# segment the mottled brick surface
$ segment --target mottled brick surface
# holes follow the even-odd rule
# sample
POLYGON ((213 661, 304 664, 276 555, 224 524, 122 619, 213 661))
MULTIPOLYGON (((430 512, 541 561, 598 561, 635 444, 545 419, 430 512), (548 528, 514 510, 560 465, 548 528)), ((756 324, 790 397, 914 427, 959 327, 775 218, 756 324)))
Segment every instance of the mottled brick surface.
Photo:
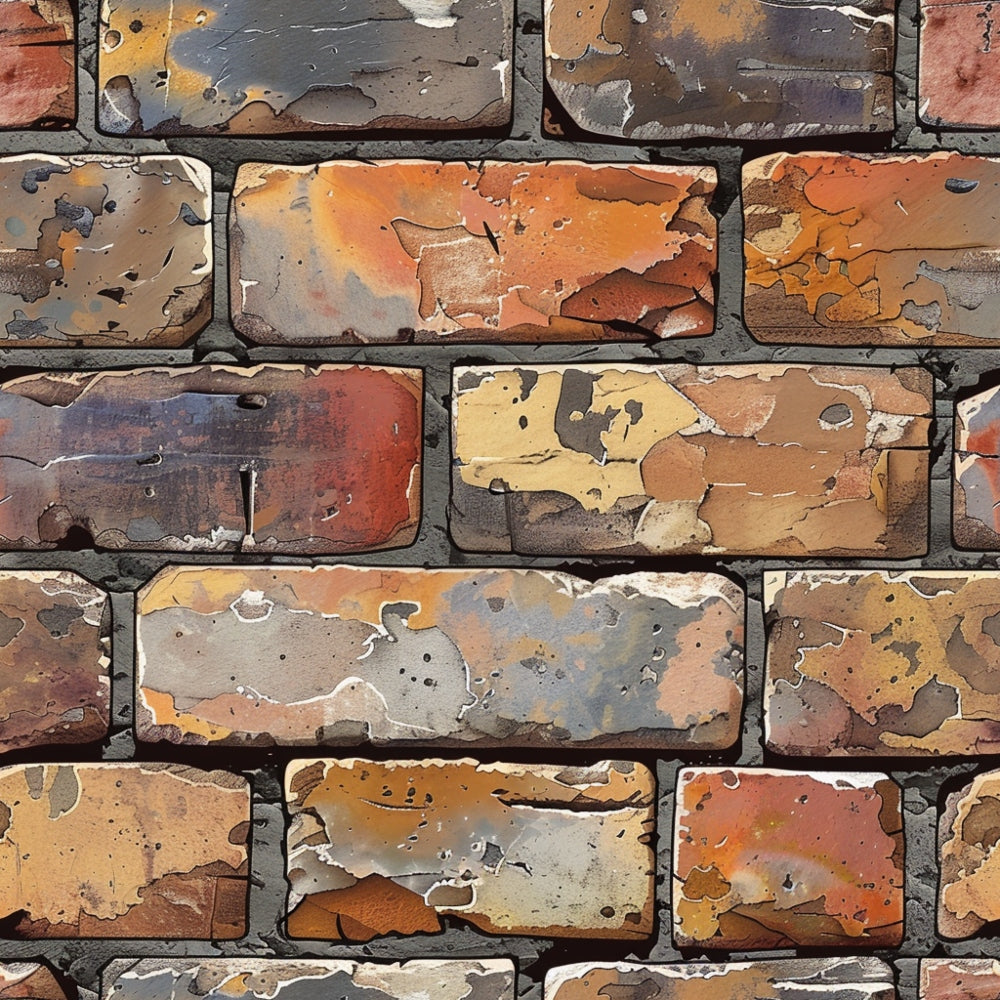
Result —
POLYGON ((111 619, 107 593, 71 572, 2 570, 0 574, 0 752, 54 744, 91 742, 104 736, 109 729, 111 692, 110 659, 111 619))
POLYGON ((654 859, 650 839, 654 826, 655 780, 642 764, 606 761, 582 767, 477 763, 471 760, 376 761, 354 759, 294 761, 286 771, 285 790, 291 821, 286 845, 290 886, 288 932, 291 937, 362 941, 384 934, 434 933, 444 928, 443 918, 458 919, 488 933, 620 939, 646 939, 653 931, 654 859))
POLYGON ((37 962, 20 961, 16 962, 0 962, 0 997, 4 1000, 75 1000, 78 995, 75 986, 61 982, 47 965, 37 962))
POLYGON ((933 384, 927 370, 783 365, 710 366, 610 365, 456 367, 452 376, 453 455, 450 527, 458 546, 473 551, 510 551, 526 554, 609 554, 631 556, 669 553, 910 557, 926 551, 929 420, 933 384))
POLYGON ((0 767, 0 914, 5 936, 24 938, 166 938, 219 939, 239 937, 245 930, 248 881, 249 787, 245 779, 223 771, 207 772, 179 765, 123 763, 55 764, 0 767))
POLYGON ((956 544, 961 547, 994 551, 1000 548, 1000 388, 990 388, 957 402, 955 417, 953 505, 953 534, 956 544))
POLYGON ((400 160, 375 163, 339 161, 303 166, 248 164, 240 168, 231 208, 231 297, 236 328, 258 342, 275 344, 494 341, 581 341, 698 336, 713 332, 716 218, 708 211, 717 181, 712 167, 683 168, 642 164, 451 162, 400 160))
POLYGON ((1000 964, 995 958, 956 958, 922 959, 920 965, 919 1000, 994 1000, 1000 993, 1000 964))
POLYGON ((726 963, 722 964, 701 962, 669 964, 605 963, 558 966, 548 971, 545 982, 545 1000, 699 1000, 795 1000, 802 997, 827 998, 831 1000, 896 1000, 892 969, 884 962, 874 958, 849 957, 726 963))
POLYGON ((99 546, 122 549, 316 552, 368 550, 411 543, 419 519, 422 398, 420 373, 411 369, 324 365, 316 367, 268 365, 245 369, 206 365, 189 368, 153 368, 111 372, 37 374, 4 383, 0 397, 0 487, 12 500, 0 505, 0 547, 49 549, 82 530, 99 546))
POLYGON ((499 127, 509 120, 511 107, 513 0, 478 0, 474 5, 453 0, 401 0, 400 4, 366 0, 331 5, 299 0, 270 3, 257 0, 208 0, 188 8, 151 0, 107 0, 102 9, 98 71, 101 128, 112 134, 239 135, 409 129, 462 130, 499 127))
POLYGON ((75 18, 70 0, 5 0, 0 6, 0 129, 34 129, 63 128, 72 123, 76 115, 75 18))
POLYGON ((765 608, 768 626, 765 720, 767 745, 778 753, 812 756, 841 755, 973 755, 1000 751, 1000 631, 1000 574, 987 571, 938 570, 892 571, 837 570, 765 573, 765 608))
POLYGON ((419 960, 396 964, 307 958, 295 959, 225 958, 180 959, 118 959, 102 970, 102 1000, 175 1000, 177 996, 234 1000, 317 1000, 320 996, 348 1000, 418 1000, 514 1000, 515 967, 510 960, 419 960))
POLYGON ((167 569, 139 595, 137 630, 138 670, 137 730, 141 739, 228 745, 400 743, 433 745, 602 746, 708 749, 730 746, 738 739, 742 701, 743 593, 725 578, 710 574, 631 574, 590 583, 567 574, 525 570, 413 570, 324 567, 238 569, 192 567, 167 569))
POLYGON ((626 137, 637 142, 712 136, 733 139, 772 139, 838 133, 893 130, 892 83, 895 18, 895 0, 828 0, 811 4, 760 3, 750 0, 713 4, 698 0, 626 4, 603 0, 588 5, 568 0, 549 0, 545 7, 547 81, 556 107, 582 129, 605 136, 626 137))
POLYGON ((733 950, 835 945, 865 949, 899 946, 903 937, 903 839, 900 788, 887 775, 876 773, 821 772, 809 773, 743 768, 699 768, 680 771, 675 815, 673 913, 674 939, 678 946, 733 950))
POLYGON ((0 347, 169 347, 184 344, 211 319, 213 279, 211 170, 206 163, 188 157, 84 155, 68 157, 31 154, 0 159, 0 215, 5 221, 0 237, 0 347))
POLYGON ((945 152, 873 156, 811 152, 798 154, 781 153, 748 162, 743 171, 746 275, 743 316, 755 339, 766 342, 838 345, 930 345, 995 346, 1000 335, 994 318, 1000 303, 1000 211, 994 194, 1000 181, 1000 160, 945 152))

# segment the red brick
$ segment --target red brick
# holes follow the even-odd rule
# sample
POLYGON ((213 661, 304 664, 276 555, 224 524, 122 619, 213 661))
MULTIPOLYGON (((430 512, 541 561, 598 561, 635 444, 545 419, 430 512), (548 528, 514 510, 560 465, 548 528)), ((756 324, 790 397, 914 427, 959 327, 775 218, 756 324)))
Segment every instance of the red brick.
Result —
POLYGON ((990 388, 958 402, 956 406, 953 483, 953 533, 955 542, 959 547, 994 551, 1000 549, 1000 388, 990 388))
POLYGON ((1000 964, 993 958, 962 958, 926 959, 920 960, 919 1000, 995 1000, 1000 993, 1000 964))
POLYGON ((48 965, 30 961, 0 962, 0 1000, 76 1000, 78 993, 75 985, 59 980, 48 965))
POLYGON ((326 365, 315 367, 267 365, 246 369, 204 365, 191 368, 152 368, 110 372, 36 374, 7 382, 0 393, 0 497, 0 535, 6 548, 52 548, 82 529, 98 546, 119 549, 309 553, 358 551, 409 544, 415 537, 419 515, 422 396, 418 370, 326 365))

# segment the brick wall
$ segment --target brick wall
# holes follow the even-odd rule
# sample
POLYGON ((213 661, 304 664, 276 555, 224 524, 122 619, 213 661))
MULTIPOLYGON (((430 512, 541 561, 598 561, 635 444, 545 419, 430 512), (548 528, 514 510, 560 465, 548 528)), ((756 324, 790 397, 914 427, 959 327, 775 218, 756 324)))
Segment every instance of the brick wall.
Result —
MULTIPOLYGON (((514 36, 513 123, 508 131, 451 139, 312 137, 302 140, 190 137, 172 139, 117 138, 97 133, 94 112, 98 10, 89 0, 79 10, 79 119, 73 130, 47 132, 10 131, 0 137, 4 152, 185 154, 206 161, 214 170, 215 316, 190 344, 158 350, 146 347, 0 347, 5 380, 52 370, 91 371, 195 363, 363 364, 421 369, 423 386, 421 515, 414 542, 407 547, 315 557, 296 552, 152 553, 94 548, 85 534, 69 533, 67 549, 3 554, 2 569, 74 572, 110 594, 110 736, 98 743, 9 750, 0 779, 27 783, 24 769, 38 764, 168 763, 177 767, 126 773, 127 801, 151 812, 177 794, 183 765, 224 772, 199 784, 195 813, 212 817, 198 878, 163 892, 149 922, 99 937, 3 941, 1 961, 43 958, 88 991, 110 960, 142 957, 312 958, 397 962, 405 959, 484 959, 484 965, 462 973, 499 996, 509 973, 485 960, 511 958, 517 966, 517 995, 540 997, 548 971, 572 963, 772 960, 793 957, 873 956, 888 961, 902 997, 916 997, 919 959, 945 956, 998 956, 992 926, 957 940, 956 928, 938 925, 938 823, 948 797, 990 768, 992 737, 985 729, 965 738, 961 757, 920 757, 903 741, 900 756, 822 756, 822 744, 787 758, 775 744, 796 745, 772 720, 765 749, 765 576, 787 570, 996 570, 996 556, 951 542, 952 425, 956 400, 989 383, 992 349, 922 346, 789 347, 757 343, 743 326, 741 163, 782 150, 957 151, 979 155, 1000 154, 995 132, 935 132, 916 119, 917 22, 916 0, 900 0, 895 74, 896 131, 892 134, 739 143, 702 138, 661 144, 543 133, 542 5, 522 0, 514 36), (449 531, 453 441, 449 414, 458 397, 451 384, 454 367, 646 363, 919 366, 933 378, 928 555, 913 557, 912 520, 887 560, 871 549, 811 559, 790 548, 768 558, 654 551, 628 558, 586 554, 582 536, 571 533, 561 556, 461 551, 449 531), (561 158, 713 167, 719 172, 712 212, 718 217, 719 279, 715 331, 708 338, 504 346, 484 342, 254 346, 229 323, 226 218, 238 166, 253 160, 303 164, 342 157, 533 161, 561 158), (807 850, 814 829, 825 854, 862 871, 854 886, 848 936, 865 925, 884 927, 859 945, 831 934, 819 919, 805 932, 830 943, 795 947, 773 932, 759 934, 757 949, 745 924, 723 921, 729 929, 708 944, 718 915, 671 906, 673 876, 702 873, 702 902, 733 877, 721 846, 717 869, 688 847, 675 851, 674 819, 690 814, 709 827, 694 838, 770 836, 807 850), (362 632, 349 627, 363 591, 384 629, 369 657, 386 686, 402 668, 410 679, 398 693, 420 721, 403 722, 392 711, 373 714, 374 746, 317 748, 307 732, 335 732, 325 710, 307 720, 276 705, 263 727, 286 732, 286 747, 254 735, 261 716, 237 717, 216 672, 259 665, 261 683, 285 672, 299 699, 328 669, 329 650, 345 657, 362 632), (521 586, 520 613, 530 608, 529 630, 513 616, 487 641, 456 581, 389 582, 435 608, 440 629, 429 638, 409 607, 386 614, 380 582, 345 584, 352 612, 332 601, 322 611, 335 617, 301 626, 299 578, 280 576, 309 566, 425 567, 468 571, 461 586, 490 588, 499 602, 521 586), (497 832, 478 841, 477 871, 490 871, 500 901, 475 898, 466 880, 433 870, 408 884, 437 903, 420 909, 397 888, 413 875, 404 829, 366 801, 365 787, 408 808, 415 796, 432 795, 431 818, 461 842, 470 822, 497 832), (577 730, 561 716, 557 732, 545 725, 569 698, 547 672, 546 655, 561 663, 580 660, 568 637, 585 633, 588 624, 558 628, 558 615, 590 624, 602 615, 629 613, 629 638, 611 650, 637 680, 625 722, 605 709, 616 702, 598 681, 579 698, 577 730), (312 870, 293 880, 299 937, 288 924, 287 854, 313 857, 317 815, 351 834, 339 837, 336 860, 361 882, 335 905, 305 906, 312 870), (698 725, 641 720, 649 676, 671 678, 702 714, 698 725), (527 839, 539 870, 507 868, 507 879, 498 877, 512 825, 541 814, 527 839), (239 877, 247 779, 251 796, 246 928, 238 905, 225 902, 239 877), (232 624, 215 632, 204 624, 211 615, 254 621, 263 607, 281 625, 268 639, 232 624), (696 597, 639 578, 602 589, 589 584, 638 573, 688 574, 696 597), (210 915, 188 925, 168 905, 170 897, 213 901, 199 904, 210 915), (448 690, 443 669, 458 654, 470 664, 469 687, 448 690), (447 708, 492 687, 494 712, 460 714, 447 708), (373 856, 399 867, 397 883, 367 876, 373 856), (217 567, 213 583, 198 593, 183 584, 199 567, 217 567), (740 670, 738 588, 745 590, 745 669, 740 670), (475 757, 482 765, 401 765, 393 762, 475 757), (714 650, 714 668, 678 639, 686 635, 714 650), (745 683, 741 738, 730 742, 740 712, 735 678, 745 683), (370 758, 372 765, 309 764, 317 758, 370 758), (763 768, 800 771, 801 777, 755 784, 770 773, 763 768), (224 713, 240 725, 194 720, 197 711, 224 713), (518 578, 488 572, 509 568, 559 573, 518 578), (859 829, 870 830, 879 847, 858 853, 859 829), (492 673, 531 680, 530 697, 513 679, 509 690, 492 673), (630 641, 656 625, 670 640, 630 641), (156 932, 156 914, 171 913, 172 934, 156 932), (417 933, 383 936, 394 920, 417 933), (517 747, 504 746, 504 734, 520 726, 517 747), (812 805, 768 808, 801 797, 812 805), (838 772, 852 772, 841 788, 831 783, 838 772), (545 649, 522 649, 525 633, 545 649), (518 712, 537 715, 542 724, 525 724, 518 712), (596 735, 621 726, 621 738, 596 735)), ((199 820, 183 824, 190 840, 148 843, 156 838, 129 823, 102 828, 122 797, 102 786, 100 771, 62 768, 47 772, 73 803, 73 781, 96 789, 92 815, 77 813, 77 851, 124 855, 139 845, 139 869, 156 853, 194 855, 199 820)), ((33 599, 82 649, 66 657, 92 680, 109 620, 97 611, 99 596, 71 580, 48 607, 36 590, 33 599)), ((876 964, 832 968, 825 977, 844 991, 879 992, 886 975, 876 964)), ((789 609, 775 608, 775 620, 826 622, 845 609, 794 607, 792 578, 768 578, 769 601, 784 582, 789 609)), ((756 997, 792 989, 802 970, 762 967, 751 974, 756 997)), ((656 996, 646 975, 641 982, 599 979, 607 996, 656 996)), ((988 619, 992 598, 979 593, 962 606, 964 616, 988 619)), ((809 643, 785 632, 775 643, 793 662, 809 643)), ((567 972, 553 980, 549 993, 576 996, 567 972)), ((8 641, 44 650, 48 636, 17 635, 8 641)), ((74 724, 99 726, 102 697, 74 724)), ((164 512, 182 508, 183 490, 161 502, 164 512)), ((60 697, 66 692, 61 663, 51 670, 60 697)), ((417 851, 450 849, 445 841, 418 842, 417 851)), ((252 687, 239 693, 256 708, 264 705, 252 687)), ((51 857, 53 879, 73 861, 51 857)), ((800 860, 787 861, 794 887, 800 860)))

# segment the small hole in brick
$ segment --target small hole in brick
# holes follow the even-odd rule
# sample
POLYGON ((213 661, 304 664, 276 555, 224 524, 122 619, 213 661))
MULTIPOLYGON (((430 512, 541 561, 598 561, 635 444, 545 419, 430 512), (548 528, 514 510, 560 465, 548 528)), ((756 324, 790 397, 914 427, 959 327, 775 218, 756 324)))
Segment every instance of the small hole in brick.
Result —
POLYGON ((266 396, 260 393, 248 393, 238 396, 236 402, 239 408, 251 410, 257 410, 265 408, 267 404, 267 400, 266 396))

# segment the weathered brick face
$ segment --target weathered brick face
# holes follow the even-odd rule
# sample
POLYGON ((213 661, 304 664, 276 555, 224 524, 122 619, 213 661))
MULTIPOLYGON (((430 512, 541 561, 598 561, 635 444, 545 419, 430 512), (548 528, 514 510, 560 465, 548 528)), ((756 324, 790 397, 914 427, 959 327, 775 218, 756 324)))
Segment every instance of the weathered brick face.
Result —
POLYGON ((999 132, 996 127, 997 5, 986 0, 638 0, 576 4, 559 0, 0 0, 0 1000, 882 1000, 994 1000, 997 993, 1000 673, 1000 421, 997 410, 999 132))

